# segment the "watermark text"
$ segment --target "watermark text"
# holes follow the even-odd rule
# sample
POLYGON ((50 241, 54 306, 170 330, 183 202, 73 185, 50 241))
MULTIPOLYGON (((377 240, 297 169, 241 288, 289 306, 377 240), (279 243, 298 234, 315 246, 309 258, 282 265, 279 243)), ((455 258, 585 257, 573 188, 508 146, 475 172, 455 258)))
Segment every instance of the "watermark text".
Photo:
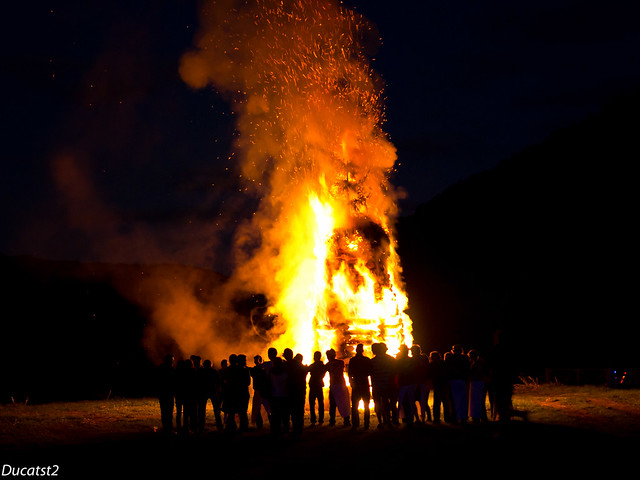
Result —
POLYGON ((49 476, 54 477, 58 476, 59 465, 37 466, 15 466, 8 464, 2 464, 1 477, 36 477, 49 476))

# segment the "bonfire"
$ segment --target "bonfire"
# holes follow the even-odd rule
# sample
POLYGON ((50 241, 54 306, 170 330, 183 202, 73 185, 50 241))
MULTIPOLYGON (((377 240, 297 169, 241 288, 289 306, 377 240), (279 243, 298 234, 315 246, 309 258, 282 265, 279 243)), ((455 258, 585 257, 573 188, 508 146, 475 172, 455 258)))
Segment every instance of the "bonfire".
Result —
POLYGON ((195 88, 213 87, 231 101, 236 116, 238 134, 235 149, 248 195, 255 195, 261 200, 250 221, 240 226, 236 234, 236 279, 268 299, 267 315, 274 320, 268 334, 270 344, 280 348, 291 347, 311 358, 313 351, 334 348, 342 358, 353 354, 356 343, 386 342, 391 354, 412 341, 411 320, 407 314, 408 300, 403 287, 400 260, 397 253, 394 220, 397 214, 397 193, 389 181, 397 159, 395 148, 383 130, 384 114, 382 82, 373 70, 368 52, 380 41, 373 26, 361 15, 330 0, 289 1, 256 0, 243 2, 210 2, 203 11, 201 28, 194 48, 183 56, 180 69, 183 80, 195 88))

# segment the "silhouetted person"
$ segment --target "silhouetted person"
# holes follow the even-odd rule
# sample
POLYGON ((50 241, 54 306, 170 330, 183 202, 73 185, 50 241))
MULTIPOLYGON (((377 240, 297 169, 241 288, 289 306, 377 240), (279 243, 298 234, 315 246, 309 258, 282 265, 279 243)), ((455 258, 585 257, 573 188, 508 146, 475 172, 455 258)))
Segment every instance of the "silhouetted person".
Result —
POLYGON ((223 382, 223 386, 222 409, 224 417, 224 430, 228 432, 229 420, 230 416, 234 417, 232 420, 237 428, 235 422, 235 413, 231 413, 235 408, 234 403, 235 397, 233 396, 232 383, 229 381, 232 374, 233 368, 236 364, 237 360, 237 354, 230 354, 225 368, 224 363, 221 371, 223 382))
POLYGON ((377 343, 372 346, 372 352, 374 356, 372 359, 372 373, 371 377, 372 383, 372 390, 378 422, 378 428, 387 427, 391 426, 391 404, 394 393, 395 369, 395 359, 387 354, 387 346, 383 343, 377 343))
POLYGON ((157 394, 159 401, 161 416, 162 428, 162 432, 167 435, 173 433, 173 413, 175 400, 176 380, 176 375, 174 365, 174 356, 169 354, 165 356, 164 360, 157 370, 157 394))
POLYGON ((330 425, 335 425, 336 421, 336 408, 344 421, 344 426, 351 426, 350 415, 350 407, 349 394, 344 375, 344 362, 336 358, 336 354, 335 350, 331 349, 325 353, 328 360, 326 365, 329 376, 329 415, 330 425))
POLYGON ((449 390, 447 373, 442 355, 437 351, 432 351, 429 356, 431 380, 431 384, 433 389, 433 423, 440 423, 442 413, 444 421, 448 422, 450 418, 449 396, 448 391, 449 390))
POLYGON ((277 349, 273 347, 270 347, 267 352, 268 361, 263 362, 262 366, 267 374, 268 375, 269 375, 272 367, 273 365, 273 361, 278 355, 277 349))
POLYGON ((470 360, 469 379, 469 415, 474 422, 484 421, 488 420, 486 407, 488 372, 486 363, 477 350, 473 349, 468 352, 468 356, 470 360))
MULTIPOLYGON (((399 397, 399 388, 398 367, 396 358, 389 355, 393 360, 394 374, 393 372, 390 394, 390 406, 391 422, 394 426, 399 424, 399 407, 398 403, 399 397)), ((383 344, 385 347, 386 349, 386 344, 383 344)))
POLYGON ((454 417, 451 419, 457 423, 463 423, 467 421, 468 417, 468 391, 469 369, 470 363, 461 346, 456 344, 452 348, 450 354, 445 359, 445 364, 449 381, 449 387, 451 398, 451 405, 454 417))
MULTIPOLYGON (((287 400, 284 405, 283 416, 283 429, 285 433, 288 433, 291 427, 291 415, 292 409, 290 391, 290 386, 288 385, 287 393, 288 391, 287 400)), ((282 355, 283 359, 283 363, 287 373, 288 382, 290 382, 292 376, 289 370, 292 366, 293 356, 294 358, 293 350, 289 348, 285 348, 282 355)))
POLYGON ((303 356, 297 353, 288 363, 288 383, 287 388, 288 402, 293 434, 298 435, 302 433, 304 422, 304 416, 306 389, 306 379, 308 372, 307 368, 303 363, 303 356))
POLYGON ((238 391, 240 394, 239 416, 240 420, 240 427, 242 431, 247 431, 249 422, 248 418, 249 404, 251 395, 249 390, 251 383, 251 377, 249 369, 247 365, 247 357, 243 354, 238 355, 239 379, 238 391))
POLYGON ((278 353, 276 348, 270 347, 267 351, 268 360, 262 363, 262 366, 267 376, 268 391, 267 400, 269 404, 269 408, 267 412, 270 423, 272 411, 271 404, 271 382, 270 377, 274 359, 278 357, 278 353))
POLYGON ((239 430, 243 432, 248 430, 248 410, 250 395, 249 388, 251 381, 251 376, 246 364, 246 357, 243 353, 236 355, 231 355, 229 359, 229 366, 227 376, 226 412, 227 416, 225 428, 226 432, 231 433, 235 432, 238 427, 235 420, 237 414, 239 421, 239 430))
POLYGON ((420 422, 432 421, 431 410, 428 403, 429 395, 431 388, 431 380, 430 375, 429 360, 427 356, 423 354, 420 345, 415 344, 411 348, 411 357, 415 363, 416 383, 417 381, 416 394, 415 398, 420 407, 420 415, 418 418, 420 422))
MULTIPOLYGON (((201 408, 200 427, 199 425, 200 431, 204 431, 206 422, 206 408, 209 401, 211 402, 215 418, 217 396, 219 387, 219 377, 218 372, 214 369, 211 360, 204 360, 200 374, 201 376, 204 400, 201 408)), ((218 417, 220 414, 218 411, 218 417)))
POLYGON ((398 383, 398 407, 403 423, 409 425, 413 424, 414 419, 416 415, 416 399, 415 394, 417 387, 417 372, 415 368, 416 364, 409 355, 409 348, 405 345, 401 345, 398 353, 396 357, 396 363, 398 383))
POLYGON ((321 361, 321 352, 317 350, 314 354, 314 360, 309 367, 309 382, 308 380, 309 391, 310 421, 311 425, 315 425, 317 420, 319 424, 322 424, 324 419, 324 398, 323 394, 324 378, 327 371, 325 364, 321 361), (316 410, 315 405, 317 401, 318 408, 317 417, 316 416, 316 410))
POLYGON ((263 428, 262 408, 264 408, 268 416, 270 411, 268 396, 269 398, 268 379, 267 373, 263 367, 263 361, 261 355, 256 355, 254 358, 254 367, 250 368, 251 378, 252 376, 253 394, 251 413, 251 422, 259 429, 263 428))
POLYGON ((513 386, 515 373, 513 369, 514 358, 509 345, 505 340, 503 331, 497 331, 494 336, 494 345, 488 357, 487 362, 489 373, 489 396, 491 404, 492 415, 492 419, 507 422, 511 420, 513 386))
POLYGON ((194 373, 192 361, 189 359, 185 359, 177 363, 176 370, 176 428, 179 433, 184 435, 189 432, 190 419, 193 414, 194 383, 193 374, 194 373))
POLYGON ((222 409, 221 411, 222 401, 223 382, 221 370, 216 370, 212 362, 206 361, 205 363, 209 362, 211 365, 211 371, 207 370, 207 373, 210 378, 207 389, 211 392, 207 398, 211 400, 214 416, 215 425, 218 430, 222 430, 223 426, 222 417, 222 409))
POLYGON ((270 423, 271 433, 277 436, 282 434, 284 413, 288 395, 287 388, 288 379, 287 374, 282 358, 276 356, 270 361, 272 362, 269 376, 271 397, 270 395, 271 414, 270 423))
POLYGON ((227 395, 228 376, 229 366, 229 362, 226 358, 221 361, 221 367, 219 371, 219 393, 218 402, 221 415, 220 419, 222 423, 219 425, 219 429, 223 429, 226 424, 227 418, 228 416, 224 407, 227 395))
POLYGON ((206 409, 208 389, 207 382, 206 373, 203 369, 200 356, 196 355, 190 356, 194 366, 194 414, 192 418, 191 425, 192 432, 202 433, 204 430, 206 418, 206 409))
POLYGON ((352 391, 351 398, 351 413, 353 428, 358 428, 359 424, 359 404, 361 400, 364 406, 363 419, 363 427, 368 430, 370 423, 370 408, 369 404, 371 399, 370 384, 370 379, 372 372, 371 358, 364 356, 364 345, 359 343, 356 347, 356 355, 351 358, 348 364, 348 374, 352 391))

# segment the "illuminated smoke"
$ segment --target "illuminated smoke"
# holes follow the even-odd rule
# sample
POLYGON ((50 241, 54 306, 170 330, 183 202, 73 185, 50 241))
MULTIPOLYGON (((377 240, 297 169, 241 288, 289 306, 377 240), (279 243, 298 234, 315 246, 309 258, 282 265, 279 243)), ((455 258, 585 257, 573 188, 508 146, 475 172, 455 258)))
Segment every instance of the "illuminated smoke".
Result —
POLYGON ((310 350, 335 346, 346 354, 350 344, 360 337, 397 344, 411 341, 410 319, 404 314, 406 299, 401 287, 400 267, 395 248, 393 221, 396 214, 396 196, 388 178, 396 160, 395 149, 383 132, 383 103, 381 82, 371 68, 368 54, 378 41, 375 28, 358 14, 331 1, 317 1, 221 1, 205 3, 194 48, 183 55, 179 71, 184 81, 195 89, 213 87, 230 102, 237 119, 238 136, 233 150, 247 193, 260 199, 259 208, 236 231, 234 250, 236 269, 228 287, 265 294, 276 320, 270 340, 284 346, 294 346, 310 357, 310 350))

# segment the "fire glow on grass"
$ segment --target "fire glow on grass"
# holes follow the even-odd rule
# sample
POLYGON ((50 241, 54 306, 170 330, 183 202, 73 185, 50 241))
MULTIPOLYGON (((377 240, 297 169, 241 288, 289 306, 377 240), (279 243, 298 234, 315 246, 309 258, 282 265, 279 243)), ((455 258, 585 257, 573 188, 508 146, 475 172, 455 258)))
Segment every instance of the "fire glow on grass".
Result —
POLYGON ((373 26, 360 15, 329 0, 278 1, 274 0, 212 1, 204 6, 196 46, 182 57, 180 72, 184 81, 196 89, 211 85, 229 99, 237 116, 238 136, 235 147, 247 193, 258 195, 261 204, 250 220, 236 231, 236 279, 254 291, 263 292, 270 302, 269 313, 278 319, 269 333, 275 346, 292 348, 309 359, 314 351, 335 348, 339 356, 350 356, 356 343, 386 342, 391 353, 412 342, 411 321, 405 312, 409 303, 401 284, 401 271, 392 224, 397 212, 395 191, 388 180, 396 161, 395 149, 383 132, 382 84, 371 68, 368 53, 380 41, 373 26))

